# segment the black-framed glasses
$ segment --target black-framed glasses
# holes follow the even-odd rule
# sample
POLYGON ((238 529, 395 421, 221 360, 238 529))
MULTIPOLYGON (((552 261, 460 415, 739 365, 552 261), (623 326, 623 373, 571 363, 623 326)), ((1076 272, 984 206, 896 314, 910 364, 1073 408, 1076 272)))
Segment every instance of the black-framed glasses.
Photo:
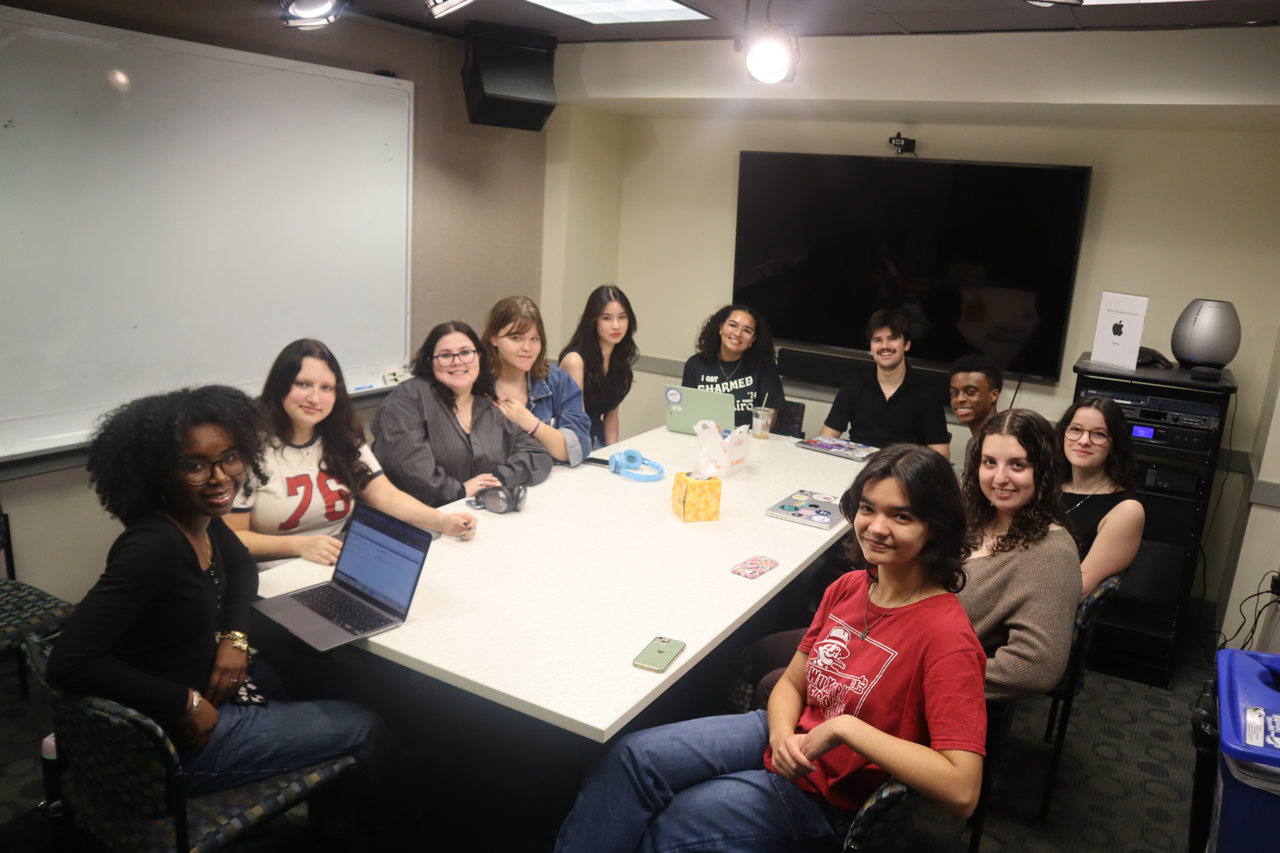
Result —
POLYGON ((1072 424, 1065 429, 1065 437, 1069 440, 1076 441, 1080 439, 1083 435, 1088 434, 1090 443, 1096 446, 1104 446, 1109 444, 1111 438, 1108 432, 1102 429, 1086 430, 1078 425, 1072 424))
POLYGON ((216 461, 196 460, 188 460, 179 467, 189 485, 200 486, 207 484, 212 478, 214 466, 220 468, 225 476, 234 477, 242 473, 245 468, 245 461, 242 455, 237 451, 231 451, 216 461))
POLYGON ((433 360, 441 367, 447 367, 457 363, 468 365, 474 362, 477 355, 477 351, 473 349, 465 349, 456 353, 440 353, 432 356, 433 360))

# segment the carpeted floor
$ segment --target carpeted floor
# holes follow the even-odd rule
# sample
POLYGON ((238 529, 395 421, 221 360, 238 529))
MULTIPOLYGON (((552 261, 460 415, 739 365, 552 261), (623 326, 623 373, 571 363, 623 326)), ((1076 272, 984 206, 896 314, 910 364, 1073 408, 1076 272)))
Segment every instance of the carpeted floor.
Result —
MULTIPOLYGON (((1122 853, 1160 853, 1186 850, 1194 750, 1190 740, 1190 707, 1212 668, 1210 649, 1186 647, 1170 691, 1090 673, 1075 705, 1048 822, 1039 824, 1037 814, 1051 747, 1042 740, 1049 706, 1047 698, 1019 703, 1005 763, 998 768, 982 845, 984 853, 1080 853, 1098 851, 1122 853)), ((59 849, 34 807, 42 798, 39 745, 50 728, 44 697, 37 687, 30 702, 19 701, 15 678, 0 678, 0 849, 9 853, 34 853, 59 849)), ((425 834, 437 849, 549 851, 553 842, 551 830, 453 792, 456 800, 436 806, 448 819, 432 820, 425 834), (476 843, 475 826, 487 826, 492 844, 476 843)), ((968 831, 960 821, 927 804, 919 809, 906 848, 921 851, 967 851, 968 831)), ((238 847, 265 850, 316 849, 312 834, 279 819, 238 847)), ((11 658, 5 657, 0 672, 11 672, 11 658)))

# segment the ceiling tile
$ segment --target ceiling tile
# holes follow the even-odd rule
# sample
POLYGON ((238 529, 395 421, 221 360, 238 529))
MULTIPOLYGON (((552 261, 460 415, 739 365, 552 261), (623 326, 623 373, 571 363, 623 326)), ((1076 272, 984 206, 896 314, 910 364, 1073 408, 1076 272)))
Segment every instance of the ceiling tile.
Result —
POLYGON ((1056 7, 1045 9, 1024 5, 1026 9, 998 10, 972 10, 949 12, 896 13, 889 16, 911 33, 984 32, 995 32, 1023 30, 1075 29, 1078 25, 1068 9, 1056 7))
POLYGON ((1077 20, 1087 28, 1182 26, 1200 24, 1226 24, 1250 21, 1275 22, 1280 19, 1280 0, 1215 0, 1211 2, 1145 3, 1138 4, 1082 6, 1072 10, 1077 20))

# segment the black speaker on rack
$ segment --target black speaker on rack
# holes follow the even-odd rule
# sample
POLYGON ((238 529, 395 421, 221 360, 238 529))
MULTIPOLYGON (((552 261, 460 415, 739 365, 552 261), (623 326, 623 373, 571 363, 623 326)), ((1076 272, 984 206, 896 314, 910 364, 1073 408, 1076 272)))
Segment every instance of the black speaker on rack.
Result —
POLYGON ((538 131, 542 129, 557 104, 553 78, 556 38, 538 33, 490 24, 474 23, 467 27, 465 57, 462 76, 469 119, 474 124, 538 131))

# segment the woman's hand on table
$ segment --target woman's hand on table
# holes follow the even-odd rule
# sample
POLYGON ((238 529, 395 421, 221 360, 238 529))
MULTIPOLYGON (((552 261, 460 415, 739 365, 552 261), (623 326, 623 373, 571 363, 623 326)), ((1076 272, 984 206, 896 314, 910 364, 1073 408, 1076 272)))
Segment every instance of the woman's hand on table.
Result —
POLYGON ((249 654, 234 647, 232 639, 228 638, 219 641, 215 662, 204 695, 207 703, 213 706, 220 706, 239 690, 246 677, 249 654))
POLYGON ((503 414, 527 433, 534 429, 539 419, 525 406, 513 400, 505 399, 499 401, 496 405, 503 414))
POLYGON ((298 537, 298 555, 311 562, 326 565, 335 565, 342 547, 342 542, 334 537, 322 535, 298 537))
POLYGON ((480 474, 468 480, 464 481, 465 494, 468 498, 473 497, 483 488, 503 485, 500 479, 491 474, 480 474))
MULTIPOLYGON (((183 737, 188 745, 195 750, 201 750, 210 740, 219 720, 219 712, 212 702, 206 699, 201 702, 194 717, 183 726, 183 737)), ((189 692, 187 711, 190 711, 194 696, 189 692)))
POLYGON ((806 775, 816 769, 802 751, 801 746, 807 735, 801 734, 792 734, 772 742, 772 764, 776 773, 789 781, 793 781, 806 775))
POLYGON ((445 514, 446 521, 442 532, 447 535, 453 536, 460 540, 466 540, 474 537, 478 523, 476 518, 472 514, 464 512, 445 514))

